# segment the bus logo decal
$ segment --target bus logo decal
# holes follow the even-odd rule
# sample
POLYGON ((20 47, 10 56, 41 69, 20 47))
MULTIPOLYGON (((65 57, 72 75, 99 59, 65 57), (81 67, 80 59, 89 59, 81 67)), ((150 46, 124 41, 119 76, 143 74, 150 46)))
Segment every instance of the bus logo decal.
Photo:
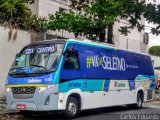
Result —
POLYGON ((94 68, 101 67, 105 70, 109 70, 120 71, 125 71, 126 69, 126 63, 124 58, 114 57, 104 56, 100 57, 97 55, 95 56, 87 56, 86 59, 86 67, 89 68, 93 67, 94 68))
POLYGON ((28 79, 28 83, 41 83, 41 80, 39 79, 28 79))
POLYGON ((92 64, 92 57, 91 56, 87 56, 86 59, 86 64, 87 68, 90 68, 92 64))

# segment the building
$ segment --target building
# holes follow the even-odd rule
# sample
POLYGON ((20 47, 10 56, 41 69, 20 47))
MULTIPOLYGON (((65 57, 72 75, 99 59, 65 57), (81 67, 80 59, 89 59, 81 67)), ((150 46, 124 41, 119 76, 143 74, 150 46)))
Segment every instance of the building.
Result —
POLYGON ((64 11, 69 9, 69 0, 35 0, 35 3, 30 5, 31 6, 29 6, 32 11, 32 13, 38 16, 47 17, 48 17, 48 14, 55 14, 57 10, 58 11, 64 11))
MULTIPOLYGON (((127 21, 121 20, 119 21, 121 22, 115 22, 115 24, 113 30, 113 36, 114 42, 116 47, 125 49, 134 50, 132 51, 142 52, 146 53, 147 49, 147 44, 144 43, 143 40, 144 31, 139 32, 136 28, 130 31, 130 35, 129 33, 128 36, 121 35, 121 34, 118 30, 120 27, 128 24, 127 21)), ((48 17, 48 14, 53 14, 57 12, 55 11, 59 11, 61 10, 66 11, 64 10, 69 10, 69 0, 35 0, 35 3, 31 5, 30 6, 31 9, 34 15, 35 13, 37 16, 48 17)), ((52 34, 52 36, 57 37, 55 36, 60 36, 66 38, 74 38, 74 35, 62 30, 63 31, 54 31, 56 32, 50 31, 47 35, 45 35, 44 39, 49 38, 49 36, 48 34, 52 34)), ((141 24, 145 24, 145 20, 143 19, 139 22, 141 22, 141 24)), ((41 38, 43 38, 42 36, 41 38)))
MULTIPOLYGON (((145 33, 143 29, 140 33, 137 28, 131 29, 127 36, 122 35, 118 30, 121 26, 127 26, 129 23, 125 20, 120 20, 120 22, 116 22, 114 26, 114 30, 113 34, 116 47, 124 49, 132 50, 134 51, 146 53, 147 52, 148 44, 148 43, 144 41, 144 35, 145 33)), ((145 20, 143 17, 142 20, 141 19, 140 24, 145 24, 145 20)))
MULTIPOLYGON (((49 14, 54 14, 58 11, 68 11, 69 9, 69 0, 35 0, 34 4, 29 5, 29 7, 34 15, 41 17, 43 17, 47 18, 49 14)), ((42 34, 32 33, 32 42, 34 42, 38 40, 48 39, 55 38, 74 38, 74 35, 63 30, 59 30, 61 31, 49 31, 45 34, 42 34)))

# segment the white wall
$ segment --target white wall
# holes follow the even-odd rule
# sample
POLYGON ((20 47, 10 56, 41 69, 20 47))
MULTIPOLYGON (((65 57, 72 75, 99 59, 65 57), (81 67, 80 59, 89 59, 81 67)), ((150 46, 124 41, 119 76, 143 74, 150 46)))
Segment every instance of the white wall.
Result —
MULTIPOLYGON (((39 7, 38 16, 48 17, 48 14, 55 14, 57 10, 58 12, 59 10, 60 6, 62 8, 69 9, 69 5, 62 2, 57 2, 58 0, 56 1, 50 0, 39 0, 39 7)), ((60 0, 58 1, 62 1, 60 0)))
POLYGON ((156 67, 160 67, 160 57, 155 56, 151 56, 151 58, 153 61, 153 66, 156 67))
POLYGON ((28 6, 31 10, 33 14, 38 16, 39 6, 39 0, 35 0, 34 3, 35 4, 29 4, 28 6))
MULTIPOLYGON (((2 27, 0 27, 0 56, 1 60, 0 58, 0 83, 1 81, 0 88, 1 88, 0 91, 0 96, 1 98, 4 94, 4 90, 5 80, 10 67, 11 66, 14 59, 16 55, 16 53, 18 53, 23 47, 31 42, 31 38, 30 33, 29 33, 25 31, 18 30, 17 37, 17 38, 14 42, 13 38, 9 41, 8 42, 8 37, 9 29, 2 27)), ((16 30, 13 30, 13 34, 15 31, 16 30)))
POLYGON ((38 16, 44 17, 48 17, 48 14, 55 14, 57 10, 58 12, 60 7, 65 9, 69 9, 69 7, 68 2, 64 2, 63 0, 35 0, 33 4, 29 5, 31 4, 28 5, 32 12, 34 14, 38 16))
MULTIPOLYGON (((130 24, 128 22, 124 20, 120 20, 119 24, 117 21, 115 25, 114 24, 114 29, 117 29, 115 30, 114 31, 114 39, 115 43, 118 48, 131 50, 139 52, 143 52, 146 53, 147 45, 146 46, 143 42, 143 36, 144 32, 143 29, 140 33, 136 27, 133 29, 131 29, 127 36, 122 35, 118 30, 121 26, 126 26, 130 24)), ((139 22, 142 24, 144 24, 145 20, 142 18, 143 19, 139 22)))

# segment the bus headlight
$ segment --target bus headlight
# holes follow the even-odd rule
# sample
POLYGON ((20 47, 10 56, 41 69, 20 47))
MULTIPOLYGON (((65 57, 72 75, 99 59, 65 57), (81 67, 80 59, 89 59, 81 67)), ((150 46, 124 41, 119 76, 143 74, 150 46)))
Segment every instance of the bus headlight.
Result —
POLYGON ((6 91, 9 92, 10 92, 10 88, 6 88, 6 91))
POLYGON ((48 88, 46 87, 39 87, 39 93, 40 93, 46 90, 48 88))
POLYGON ((40 93, 46 90, 54 87, 56 85, 50 85, 43 87, 39 87, 39 93, 40 93))

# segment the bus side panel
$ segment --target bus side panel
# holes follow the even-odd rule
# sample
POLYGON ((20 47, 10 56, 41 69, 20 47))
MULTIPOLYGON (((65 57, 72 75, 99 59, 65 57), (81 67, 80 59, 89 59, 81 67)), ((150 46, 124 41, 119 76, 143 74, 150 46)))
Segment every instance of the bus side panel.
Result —
POLYGON ((135 89, 134 82, 133 80, 105 80, 103 90, 103 104, 104 108, 106 106, 113 106, 117 105, 128 104, 135 103, 136 101, 136 93, 134 89, 135 89))
POLYGON ((149 89, 154 88, 152 84, 153 81, 153 85, 154 83, 154 74, 153 69, 150 58, 149 56, 143 55, 136 53, 128 51, 123 50, 119 50, 111 48, 111 49, 106 47, 106 49, 103 47, 102 49, 100 46, 96 47, 89 45, 89 46, 77 43, 71 45, 74 46, 74 49, 78 50, 79 56, 80 66, 80 70, 64 70, 62 69, 60 78, 61 80, 61 84, 67 83, 66 84, 65 86, 71 86, 70 88, 65 91, 63 91, 64 85, 60 86, 60 92, 67 92, 73 89, 79 88, 82 92, 83 94, 82 98, 83 102, 83 109, 98 108, 96 107, 107 106, 111 106, 116 105, 136 103, 137 95, 138 90, 142 90, 146 93, 144 94, 144 98, 147 98, 148 90, 149 89), (149 85, 149 88, 144 88, 146 87, 141 84, 136 84, 141 81, 143 80, 144 84, 147 80, 152 81, 149 85), (101 90, 94 89, 96 85, 98 80, 103 82, 100 86, 102 87, 101 90), (87 89, 84 90, 83 85, 85 83, 81 83, 83 80, 87 81, 87 89), (109 84, 105 85, 105 81, 110 81, 109 84), (104 88, 108 87, 107 92, 104 88), (89 81, 92 81, 92 84, 89 84, 89 81), (147 68, 146 70, 146 66, 150 66, 147 68), (80 82, 81 84, 77 84, 80 82), (81 86, 76 86, 79 85, 81 86))
MULTIPOLYGON (((66 97, 70 96, 67 94, 71 92, 70 91, 77 93, 76 90, 79 89, 82 93, 81 100, 82 98, 82 103, 83 103, 81 107, 84 109, 97 108, 102 107, 102 86, 103 80, 99 79, 97 80, 96 78, 92 79, 89 78, 87 73, 86 70, 87 65, 86 62, 86 57, 88 54, 87 52, 86 54, 86 49, 88 53, 88 51, 85 47, 77 45, 72 43, 73 44, 69 44, 68 47, 71 46, 73 46, 75 51, 76 49, 78 52, 80 64, 80 69, 78 70, 69 70, 63 69, 63 65, 62 64, 62 68, 60 76, 60 79, 59 92, 64 94, 65 99, 67 99, 66 97)), ((94 54, 94 50, 93 49, 92 54, 94 54)))
POLYGON ((68 81, 61 83, 60 83, 59 87, 61 88, 59 92, 62 94, 63 94, 63 99, 67 99, 70 94, 75 93, 77 93, 82 96, 79 97, 81 97, 82 109, 86 109, 97 108, 102 107, 102 91, 103 81, 105 80, 96 79, 98 80, 84 79, 78 79, 74 80, 68 81), (81 92, 77 92, 78 89, 81 92))

